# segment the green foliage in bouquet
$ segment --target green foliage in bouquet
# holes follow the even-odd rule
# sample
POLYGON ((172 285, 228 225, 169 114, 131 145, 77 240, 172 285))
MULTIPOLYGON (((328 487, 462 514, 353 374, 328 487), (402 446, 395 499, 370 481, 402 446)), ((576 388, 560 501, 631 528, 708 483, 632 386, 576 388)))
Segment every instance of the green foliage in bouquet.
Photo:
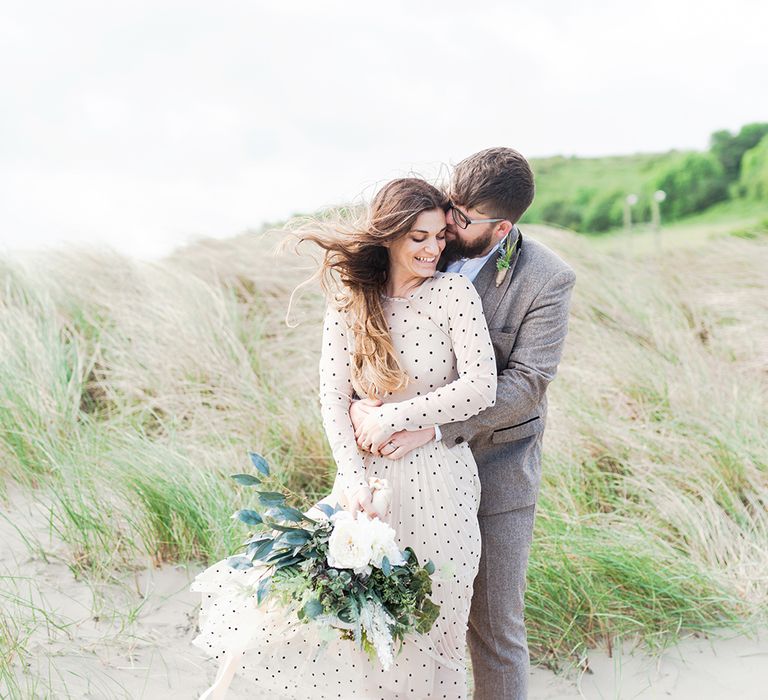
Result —
MULTIPOLYGON (((377 658, 388 669, 393 661, 396 643, 398 652, 409 633, 428 633, 439 615, 440 607, 430 599, 434 566, 431 560, 422 566, 412 548, 394 552, 398 559, 394 564, 388 555, 355 569, 329 565, 329 546, 335 525, 332 519, 342 508, 319 503, 314 507, 326 517, 313 518, 286 504, 284 495, 276 492, 258 490, 258 500, 264 511, 240 509, 232 516, 257 529, 244 543, 245 554, 229 557, 228 564, 236 569, 263 568, 256 591, 258 606, 269 598, 289 610, 293 610, 301 622, 319 624, 326 632, 332 628, 344 639, 352 639, 373 658, 377 658)), ((269 473, 269 466, 263 457, 255 453, 248 453, 257 474, 236 474, 231 477, 242 486, 258 486, 269 473)), ((388 528, 377 523, 379 534, 388 528)))

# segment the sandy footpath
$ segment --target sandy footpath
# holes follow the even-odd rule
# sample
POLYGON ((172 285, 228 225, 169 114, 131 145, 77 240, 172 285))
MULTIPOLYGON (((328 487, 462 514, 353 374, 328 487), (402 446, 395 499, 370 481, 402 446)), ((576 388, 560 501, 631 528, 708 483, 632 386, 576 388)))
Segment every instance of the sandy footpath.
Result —
MULTIPOLYGON (((0 697, 156 700, 162 698, 185 700, 197 698, 216 674, 214 665, 189 643, 195 634, 199 594, 188 593, 188 584, 201 567, 167 566, 130 572, 107 583, 92 584, 76 579, 66 564, 66 546, 50 533, 46 507, 18 489, 11 489, 11 504, 0 505, 0 644, 6 634, 19 642, 20 654, 13 654, 15 679, 22 692, 11 694, 0 675, 0 697)), ((655 698, 756 700, 768 698, 768 629, 757 638, 741 636, 713 639, 689 638, 655 658, 632 650, 627 643, 610 657, 602 650, 589 653, 589 672, 573 673, 567 679, 540 668, 532 670, 530 700, 655 698)), ((247 684, 236 679, 229 696, 233 700, 259 698, 247 684)))
POLYGON ((760 634, 753 637, 729 634, 723 630, 716 638, 688 637, 658 656, 650 656, 625 645, 610 657, 603 651, 591 651, 589 655, 589 672, 577 674, 570 683, 544 669, 533 669, 530 700, 569 700, 579 698, 621 700, 637 698, 673 698, 683 700, 768 700, 768 631, 764 627, 760 634))

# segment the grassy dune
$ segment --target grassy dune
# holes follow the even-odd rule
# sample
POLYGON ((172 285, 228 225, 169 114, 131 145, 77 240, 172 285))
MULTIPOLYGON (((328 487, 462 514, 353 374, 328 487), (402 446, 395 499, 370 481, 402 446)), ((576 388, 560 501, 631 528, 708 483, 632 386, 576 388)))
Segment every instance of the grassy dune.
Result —
MULTIPOLYGON (((297 504, 306 505, 330 486, 334 469, 321 427, 316 395, 321 299, 316 291, 302 295, 294 309, 294 329, 283 323, 290 289, 307 274, 299 261, 272 257, 273 237, 244 235, 224 242, 200 242, 156 264, 133 261, 107 251, 73 249, 0 262, 0 490, 14 482, 35 492, 47 505, 50 526, 67 545, 67 564, 77 576, 97 582, 149 555, 157 562, 216 559, 232 551, 244 532, 228 518, 244 497, 227 476, 246 467, 248 448, 262 452, 275 468, 274 484, 291 491, 297 504)), ((681 628, 700 629, 737 623, 764 611, 768 585, 768 377, 765 370, 768 341, 768 237, 721 234, 653 256, 641 247, 600 245, 566 232, 530 226, 526 230, 561 253, 578 271, 570 335, 558 378, 551 387, 551 418, 545 440, 544 477, 529 577, 528 622, 534 660, 555 664, 579 657, 586 647, 631 632, 655 644, 681 628)), ((14 613, 18 605, 0 605, 0 686, 26 658, 25 633, 14 613)))

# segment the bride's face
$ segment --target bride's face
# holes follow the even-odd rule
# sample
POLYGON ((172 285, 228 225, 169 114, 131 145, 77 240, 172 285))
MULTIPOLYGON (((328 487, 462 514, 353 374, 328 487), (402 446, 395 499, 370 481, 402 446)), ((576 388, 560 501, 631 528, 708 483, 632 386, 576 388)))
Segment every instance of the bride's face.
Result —
POLYGON ((399 239, 389 244, 390 273, 402 277, 430 277, 435 274, 437 263, 445 246, 446 222, 446 215, 440 208, 423 212, 415 219, 412 229, 399 239))

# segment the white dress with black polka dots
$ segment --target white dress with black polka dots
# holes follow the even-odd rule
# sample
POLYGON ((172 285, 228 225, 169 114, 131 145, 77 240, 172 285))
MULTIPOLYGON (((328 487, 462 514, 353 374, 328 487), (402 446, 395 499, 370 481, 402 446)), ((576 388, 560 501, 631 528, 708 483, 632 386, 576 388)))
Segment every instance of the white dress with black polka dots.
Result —
MULTIPOLYGON (((344 315, 330 306, 326 314, 320 368, 320 394, 323 422, 338 467, 332 493, 322 501, 335 503, 346 488, 352 490, 372 476, 387 479, 394 490, 389 520, 397 532, 399 547, 413 546, 421 562, 431 559, 435 565, 432 599, 441 606, 440 616, 429 634, 409 636, 390 671, 385 671, 349 640, 321 640, 315 626, 294 623, 283 611, 267 606, 256 609, 251 584, 259 574, 259 570, 235 571, 222 560, 197 576, 191 589, 203 592, 199 634, 193 643, 221 661, 216 685, 200 698, 219 699, 233 674, 259 697, 321 699, 466 698, 465 638, 474 577, 477 572, 481 545, 477 514, 481 494, 477 466, 467 444, 450 445, 434 440, 395 461, 358 451, 348 412, 354 389, 350 374, 350 349, 344 315)), ((496 373, 494 355, 479 296, 470 281, 458 273, 437 273, 406 297, 383 299, 393 345, 410 382, 406 388, 387 396, 377 415, 381 426, 392 432, 427 427, 466 419, 495 403, 496 373)))

